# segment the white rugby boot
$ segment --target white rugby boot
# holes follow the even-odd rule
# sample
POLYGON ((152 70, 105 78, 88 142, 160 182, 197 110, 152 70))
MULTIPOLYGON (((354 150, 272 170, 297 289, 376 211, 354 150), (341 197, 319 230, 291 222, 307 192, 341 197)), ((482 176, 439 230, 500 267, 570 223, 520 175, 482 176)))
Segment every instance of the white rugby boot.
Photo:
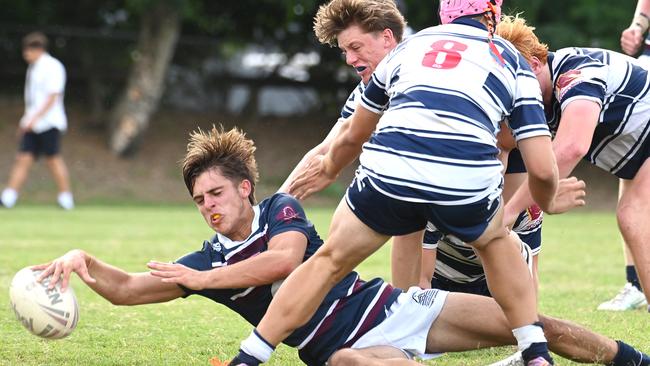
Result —
POLYGON ((639 290, 633 285, 630 283, 626 283, 625 285, 616 296, 612 299, 602 303, 598 306, 597 310, 618 311, 626 311, 644 307, 648 305, 644 293, 639 290))

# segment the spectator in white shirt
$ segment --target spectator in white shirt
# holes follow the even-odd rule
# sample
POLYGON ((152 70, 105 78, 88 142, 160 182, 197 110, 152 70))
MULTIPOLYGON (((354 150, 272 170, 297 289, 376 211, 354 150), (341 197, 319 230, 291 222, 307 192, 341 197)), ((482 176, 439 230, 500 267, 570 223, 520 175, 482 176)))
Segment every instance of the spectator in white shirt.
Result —
POLYGON ((10 208, 14 206, 18 198, 20 189, 23 185, 34 162, 41 155, 45 156, 46 164, 51 172, 58 187, 58 205, 67 210, 74 208, 73 196, 70 191, 70 185, 68 171, 60 152, 60 146, 61 134, 67 129, 67 120, 63 104, 66 75, 65 69, 61 62, 50 55, 47 51, 47 37, 39 32, 33 32, 23 37, 23 57, 28 64, 24 93, 25 103, 25 112, 20 121, 17 134, 20 142, 15 162, 11 171, 7 186, 2 192, 0 199, 5 207, 10 208))

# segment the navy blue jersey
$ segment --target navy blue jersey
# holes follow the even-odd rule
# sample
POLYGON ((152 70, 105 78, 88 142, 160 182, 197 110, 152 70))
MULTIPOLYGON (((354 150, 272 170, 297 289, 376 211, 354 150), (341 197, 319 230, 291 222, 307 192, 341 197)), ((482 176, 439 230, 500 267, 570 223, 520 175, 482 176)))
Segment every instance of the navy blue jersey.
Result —
MULTIPOLYGON (((302 327, 294 331, 283 343, 299 349, 300 358, 308 365, 322 365, 336 349, 349 346, 369 330, 383 321, 386 317, 386 312, 401 292, 379 279, 367 282, 360 280, 357 273, 351 272, 329 292, 314 316, 302 327)), ((304 234, 308 241, 307 247, 303 261, 309 258, 323 244, 313 225, 307 218, 299 202, 290 195, 279 193, 266 199, 254 208, 255 215, 250 236, 244 241, 233 241, 217 233, 211 240, 204 242, 201 250, 182 257, 177 262, 194 269, 203 271, 236 263, 256 255, 267 250, 269 241, 278 234, 290 231, 297 231, 304 234)), ((242 316, 255 327, 265 314, 275 292, 281 283, 275 283, 256 287, 233 289, 206 289, 197 291, 182 287, 187 296, 197 294, 211 299, 228 307, 242 316)))
POLYGON ((621 178, 630 179, 634 177, 637 171, 648 156, 650 127, 650 80, 647 69, 642 62, 622 54, 607 50, 591 48, 565 48, 549 54, 548 60, 554 89, 552 105, 547 112, 547 121, 553 134, 558 130, 562 112, 572 100, 589 100, 601 105, 601 111, 589 151, 585 157, 591 163, 621 178))

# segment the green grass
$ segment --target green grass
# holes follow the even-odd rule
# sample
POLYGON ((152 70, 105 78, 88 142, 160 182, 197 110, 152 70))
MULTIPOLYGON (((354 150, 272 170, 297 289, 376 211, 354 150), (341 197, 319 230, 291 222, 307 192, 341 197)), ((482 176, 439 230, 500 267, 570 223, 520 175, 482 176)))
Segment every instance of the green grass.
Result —
MULTIPOLYGON (((65 340, 52 341, 42 340, 29 334, 15 319, 9 306, 8 287, 13 274, 23 267, 50 260, 74 248, 82 248, 113 264, 130 271, 146 271, 145 263, 151 259, 171 261, 190 251, 198 250, 211 233, 193 206, 83 206, 71 212, 63 212, 50 206, 19 206, 12 210, 0 210, 0 358, 0 365, 205 365, 210 357, 217 356, 226 359, 237 351, 240 340, 249 334, 251 327, 229 310, 206 299, 197 297, 176 300, 169 303, 134 307, 115 307, 95 294, 75 277, 72 283, 80 303, 81 317, 76 331, 65 340)), ((573 320, 614 338, 621 338, 645 351, 650 351, 650 314, 638 311, 621 314, 594 311, 597 305, 614 294, 623 283, 623 260, 613 213, 579 213, 547 218, 544 229, 544 244, 541 260, 540 308, 543 313, 573 320)), ((506 347, 493 350, 447 355, 431 363, 437 365, 482 365, 509 355, 514 349, 506 347)), ((358 268, 363 277, 382 275, 389 277, 389 246, 385 247, 358 268)), ((307 211, 324 237, 327 230, 332 209, 309 207, 307 211)), ((288 347, 281 346, 272 359, 270 365, 300 365, 296 353, 288 347)), ((560 364, 567 365, 571 363, 563 359, 560 364)))

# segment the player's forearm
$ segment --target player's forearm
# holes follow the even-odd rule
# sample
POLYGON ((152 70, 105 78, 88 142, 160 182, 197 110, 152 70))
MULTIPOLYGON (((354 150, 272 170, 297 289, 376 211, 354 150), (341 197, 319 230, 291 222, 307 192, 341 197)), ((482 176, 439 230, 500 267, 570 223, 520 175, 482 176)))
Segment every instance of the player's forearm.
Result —
POLYGON ((638 0, 633 19, 632 23, 633 25, 639 22, 643 23, 639 25, 643 28, 643 25, 645 25, 644 31, 648 29, 648 23, 650 20, 647 16, 650 16, 650 0, 638 0), (646 19, 639 19, 644 18, 646 19))
POLYGON ((327 152, 327 149, 322 149, 320 144, 318 145, 304 155, 304 156, 296 166, 278 190, 280 192, 289 193, 289 188, 291 184, 295 179, 298 176, 304 171, 313 157, 327 152))
POLYGON ((125 304, 132 295, 129 293, 127 285, 132 275, 119 268, 106 263, 87 253, 84 253, 86 264, 90 275, 97 281, 93 283, 86 282, 86 284, 98 294, 115 305, 120 305, 125 304))
POLYGON ((284 251, 266 251, 243 261, 230 265, 205 272, 206 276, 204 287, 224 289, 229 288, 244 288, 271 284, 277 281, 285 279, 301 263, 293 260, 294 256, 284 251))
MULTIPOLYGON (((547 211, 550 209, 558 187, 558 174, 556 169, 553 175, 545 177, 529 176, 529 187, 531 196, 534 202, 538 204, 542 210, 547 211)), ((532 202, 529 202, 530 204, 523 207, 519 212, 520 212, 529 207, 532 202)))

